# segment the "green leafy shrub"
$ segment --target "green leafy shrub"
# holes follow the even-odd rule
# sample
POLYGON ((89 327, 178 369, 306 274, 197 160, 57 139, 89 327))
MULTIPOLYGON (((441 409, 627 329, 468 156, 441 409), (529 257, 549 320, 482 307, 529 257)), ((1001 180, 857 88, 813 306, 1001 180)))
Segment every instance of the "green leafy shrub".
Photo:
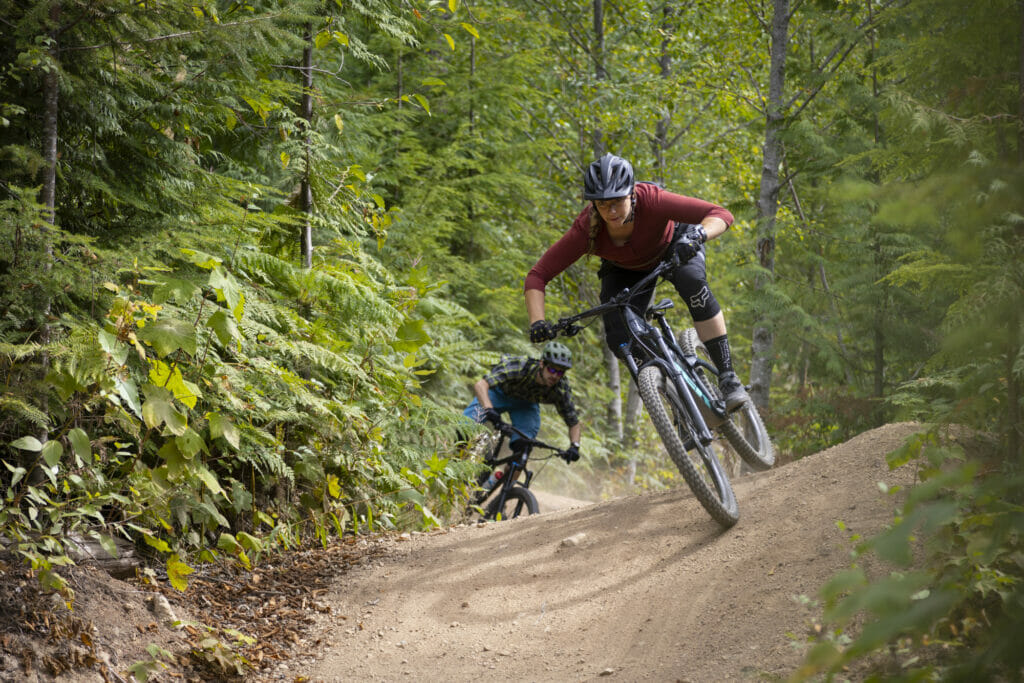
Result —
POLYGON ((836 576, 824 587, 826 634, 811 650, 797 678, 802 680, 824 673, 830 678, 864 658, 887 680, 989 680, 1000 677, 1018 679, 1024 660, 1018 642, 1024 623, 1024 509, 1019 495, 1024 479, 1018 469, 993 457, 992 443, 983 441, 968 451, 935 427, 914 437, 888 458, 891 468, 915 462, 922 482, 906 492, 906 500, 889 529, 857 546, 859 559, 870 553, 897 569, 883 577, 869 577, 859 563, 836 576))
MULTIPOLYGON (((174 266, 135 268, 118 282, 104 282, 110 308, 101 321, 67 320, 66 333, 45 348, 50 368, 42 381, 30 385, 49 399, 50 415, 35 412, 27 397, 14 399, 24 403, 23 418, 4 427, 13 436, 34 422, 46 434, 8 437, 4 505, 0 513, 0 533, 17 541, 19 552, 57 584, 52 565, 70 562, 62 540, 73 534, 92 536, 114 555, 113 534, 129 538, 166 557, 168 576, 178 588, 187 582, 188 565, 180 558, 230 556, 248 565, 268 542, 289 545, 309 536, 321 539, 350 530, 436 525, 452 507, 469 469, 435 454, 444 441, 423 431, 424 416, 444 410, 417 396, 417 350, 430 340, 406 290, 376 281, 377 267, 328 268, 311 275, 265 255, 250 254, 234 272, 220 257, 185 248, 174 266), (281 303, 291 288, 305 288, 305 302, 290 307, 281 303)), ((12 350, 7 357, 10 370, 23 358, 12 350)))

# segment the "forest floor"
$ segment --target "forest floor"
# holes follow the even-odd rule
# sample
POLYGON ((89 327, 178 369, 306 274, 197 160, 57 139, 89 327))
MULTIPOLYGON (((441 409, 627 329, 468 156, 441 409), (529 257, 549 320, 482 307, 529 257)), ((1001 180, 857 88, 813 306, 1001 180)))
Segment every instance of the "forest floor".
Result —
POLYGON ((235 681, 586 681, 602 679, 703 682, 783 680, 800 665, 821 610, 815 604, 819 588, 836 572, 850 566, 854 538, 871 535, 890 521, 901 496, 882 493, 881 481, 891 489, 913 482, 913 465, 890 471, 884 458, 918 427, 903 422, 878 428, 813 456, 733 480, 742 519, 733 529, 721 530, 685 488, 594 503, 543 495, 540 516, 427 533, 353 540, 291 554, 279 564, 245 572, 229 569, 196 571, 186 592, 115 580, 98 571, 79 567, 70 574, 76 596, 72 613, 51 595, 36 594, 31 579, 0 561, 0 681, 124 681, 147 665, 156 681, 226 680, 239 654, 252 664, 235 681), (169 628, 166 607, 185 627, 169 628), (253 639, 231 642, 233 630, 253 639))

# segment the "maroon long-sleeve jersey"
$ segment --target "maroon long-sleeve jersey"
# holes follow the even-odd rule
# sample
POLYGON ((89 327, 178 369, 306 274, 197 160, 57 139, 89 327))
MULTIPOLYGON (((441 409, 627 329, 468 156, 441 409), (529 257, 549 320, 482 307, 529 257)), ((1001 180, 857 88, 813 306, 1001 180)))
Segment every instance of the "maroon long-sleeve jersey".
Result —
MULTIPOLYGON (((731 226, 734 216, 725 208, 703 200, 672 193, 652 184, 638 183, 635 187, 634 229, 628 241, 621 246, 615 246, 602 222, 595 239, 593 253, 626 269, 641 270, 651 268, 664 253, 671 241, 675 222, 699 223, 708 216, 718 216, 731 226)), ((590 237, 590 212, 593 208, 589 206, 580 212, 567 232, 544 253, 527 275, 524 288, 544 291, 547 283, 588 252, 590 237)))

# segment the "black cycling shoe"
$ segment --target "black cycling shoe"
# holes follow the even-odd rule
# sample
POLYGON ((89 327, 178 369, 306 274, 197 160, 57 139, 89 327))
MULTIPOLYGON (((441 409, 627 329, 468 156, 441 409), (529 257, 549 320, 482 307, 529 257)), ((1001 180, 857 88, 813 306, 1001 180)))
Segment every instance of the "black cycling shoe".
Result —
POLYGON ((735 372, 729 371, 720 375, 719 380, 719 388, 725 401, 727 410, 731 412, 738 408, 750 398, 735 372))

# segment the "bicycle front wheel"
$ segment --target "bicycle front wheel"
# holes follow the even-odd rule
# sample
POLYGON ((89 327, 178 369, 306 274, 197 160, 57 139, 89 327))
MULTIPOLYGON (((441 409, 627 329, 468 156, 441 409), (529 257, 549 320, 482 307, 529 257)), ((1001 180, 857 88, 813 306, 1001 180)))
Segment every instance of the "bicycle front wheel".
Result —
POLYGON ((638 378, 638 391, 650 417, 667 451, 700 503, 711 516, 724 527, 731 527, 738 521, 739 515, 737 501, 724 469, 710 448, 702 445, 696 437, 692 424, 674 391, 670 390, 662 369, 654 364, 641 369, 638 378), (683 438, 695 444, 690 452, 684 447, 683 438))
POLYGON ((519 485, 514 485, 507 491, 504 504, 500 505, 500 491, 488 505, 485 514, 485 519, 498 521, 517 517, 523 514, 527 515, 539 513, 539 506, 535 496, 529 489, 519 485))

